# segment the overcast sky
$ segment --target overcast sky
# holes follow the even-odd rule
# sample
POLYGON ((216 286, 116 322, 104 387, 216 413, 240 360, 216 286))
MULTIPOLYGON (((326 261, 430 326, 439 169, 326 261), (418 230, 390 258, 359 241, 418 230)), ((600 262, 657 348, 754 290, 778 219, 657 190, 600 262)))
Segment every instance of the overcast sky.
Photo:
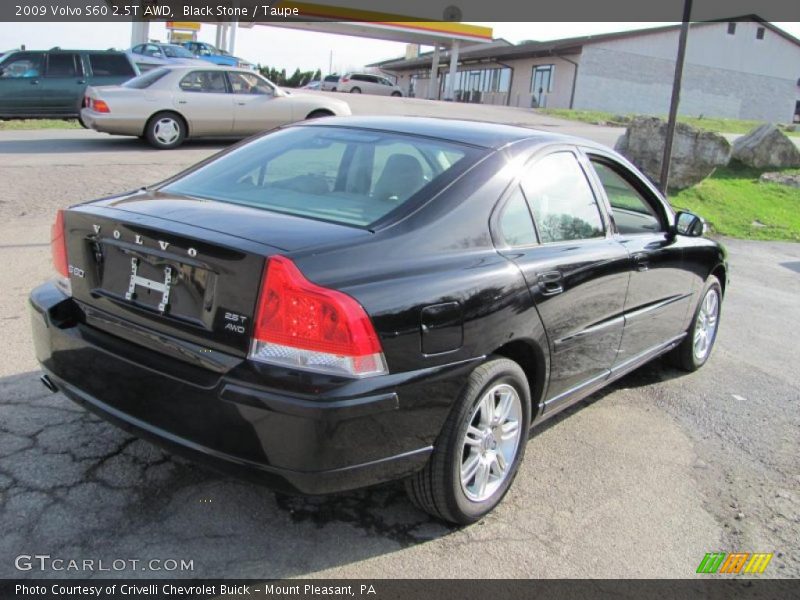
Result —
MULTIPOLYGON (((333 72, 358 69, 365 64, 405 54, 405 45, 400 43, 319 33, 305 32, 257 25, 251 29, 240 28, 237 34, 236 54, 247 60, 292 71, 296 68, 327 72, 331 52, 333 72)), ((1 22, 0 27, 0 52, 25 44, 28 49, 45 49, 55 46, 86 49, 127 48, 130 44, 130 23, 15 23, 1 22)), ((588 23, 570 22, 566 23, 480 23, 494 28, 494 36, 505 38, 514 43, 526 40, 545 40, 662 25, 664 23, 588 23)), ((199 34, 199 39, 214 44, 217 27, 204 24, 199 34)), ((163 23, 152 23, 150 30, 150 38, 166 41, 167 33, 163 23)), ((779 23, 778 25, 796 37, 800 37, 800 23, 779 23)))

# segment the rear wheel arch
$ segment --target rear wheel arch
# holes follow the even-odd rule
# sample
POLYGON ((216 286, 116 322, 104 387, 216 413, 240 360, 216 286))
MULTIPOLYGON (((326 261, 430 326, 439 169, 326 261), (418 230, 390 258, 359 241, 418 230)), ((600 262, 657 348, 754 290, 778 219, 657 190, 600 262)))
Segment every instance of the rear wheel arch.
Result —
POLYGON ((495 349, 491 354, 507 358, 515 362, 522 368, 527 378, 530 391, 531 407, 531 417, 533 421, 538 414, 540 405, 543 401, 547 378, 547 361, 545 351, 535 342, 531 340, 515 340, 495 349))

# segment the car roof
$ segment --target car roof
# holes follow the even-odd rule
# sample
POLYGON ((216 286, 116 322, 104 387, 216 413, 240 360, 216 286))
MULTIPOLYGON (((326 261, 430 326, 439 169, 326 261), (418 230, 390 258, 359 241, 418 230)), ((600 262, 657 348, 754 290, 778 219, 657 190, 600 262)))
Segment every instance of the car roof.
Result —
POLYGON ((428 117, 360 116, 333 117, 297 123, 304 126, 336 126, 384 131, 437 138, 444 140, 488 148, 496 149, 521 140, 528 140, 548 144, 559 143, 588 146, 596 146, 593 142, 580 138, 523 127, 493 123, 466 120, 428 117))

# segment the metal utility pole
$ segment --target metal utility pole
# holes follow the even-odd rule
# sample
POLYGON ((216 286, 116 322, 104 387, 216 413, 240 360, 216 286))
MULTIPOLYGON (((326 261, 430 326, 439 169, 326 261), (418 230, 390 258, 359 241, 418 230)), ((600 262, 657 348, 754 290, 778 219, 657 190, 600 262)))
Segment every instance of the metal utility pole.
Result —
POLYGON ((331 48, 329 55, 329 68, 328 73, 329 75, 332 74, 332 62, 333 52, 331 48))
POLYGON ((679 39, 679 43, 675 69, 673 86, 662 161, 660 181, 660 189, 666 195, 668 186, 671 155, 679 102, 686 47, 692 4, 692 0, 684 0, 684 6, 682 22, 679 39))

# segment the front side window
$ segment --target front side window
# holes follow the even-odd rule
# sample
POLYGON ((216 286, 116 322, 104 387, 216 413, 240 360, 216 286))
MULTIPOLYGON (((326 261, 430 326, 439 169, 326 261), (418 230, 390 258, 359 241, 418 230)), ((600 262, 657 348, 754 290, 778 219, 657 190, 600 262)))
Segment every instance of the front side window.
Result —
POLYGON ((79 65, 80 59, 78 55, 65 53, 54 53, 49 55, 46 74, 46 77, 74 77, 78 75, 81 70, 79 65))
POLYGON ((165 191, 356 226, 367 227, 420 194, 441 178, 456 177, 480 154, 479 150, 448 142, 397 134, 320 126, 298 126, 275 132, 249 143, 166 186, 165 191), (441 156, 448 157, 449 167, 443 164, 441 156))
POLYGON ((527 203, 519 187, 517 185, 503 208, 499 222, 502 237, 509 246, 514 247, 531 245, 537 242, 536 234, 527 203))
POLYGON ((234 94, 265 95, 273 95, 274 91, 272 87, 267 81, 256 75, 251 73, 232 72, 228 74, 232 89, 234 94))
POLYGON ((8 60, 2 64, 2 73, 0 73, 0 78, 6 79, 13 78, 35 78, 40 76, 42 68, 42 57, 40 54, 28 53, 20 53, 14 55, 8 60))
POLYGON ((188 92, 211 93, 227 93, 227 86, 224 71, 193 71, 185 76, 180 83, 181 90, 188 92))
POLYGON ((542 243, 557 242, 603 237, 604 231, 601 215, 594 195, 587 179, 574 154, 570 152, 558 152, 547 156, 536 162, 527 172, 523 178, 522 185, 524 193, 530 204, 542 243))
POLYGON ((634 186, 630 183, 612 167, 605 163, 593 158, 592 164, 600 180, 610 204, 617 229, 621 234, 631 234, 655 232, 663 230, 661 219, 653 207, 634 186))

